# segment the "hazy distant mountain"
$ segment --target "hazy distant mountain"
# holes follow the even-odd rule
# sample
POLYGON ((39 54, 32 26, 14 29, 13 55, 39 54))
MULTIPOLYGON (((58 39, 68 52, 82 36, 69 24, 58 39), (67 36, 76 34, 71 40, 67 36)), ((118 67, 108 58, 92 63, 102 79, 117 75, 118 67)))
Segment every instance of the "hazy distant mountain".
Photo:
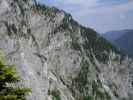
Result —
POLYGON ((105 38, 115 45, 115 46, 119 48, 123 51, 130 56, 133 56, 133 30, 123 30, 119 31, 113 31, 105 33, 103 36, 105 38))
POLYGON ((103 34, 103 38, 104 36, 107 40, 112 41, 116 40, 122 36, 126 33, 130 33, 132 31, 133 31, 133 30, 118 30, 116 31, 110 31, 103 34))
POLYGON ((131 31, 130 32, 125 34, 116 40, 114 41, 115 45, 119 47, 125 51, 128 55, 133 57, 133 30, 131 31))

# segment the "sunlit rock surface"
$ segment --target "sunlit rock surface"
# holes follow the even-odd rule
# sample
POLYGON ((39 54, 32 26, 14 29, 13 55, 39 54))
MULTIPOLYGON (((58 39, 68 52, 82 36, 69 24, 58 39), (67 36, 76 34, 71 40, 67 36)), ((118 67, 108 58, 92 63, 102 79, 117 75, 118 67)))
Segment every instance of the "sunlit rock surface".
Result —
POLYGON ((129 58, 124 56, 118 51, 109 43, 102 38, 92 29, 83 27, 73 20, 71 16, 63 11, 55 8, 46 7, 46 6, 38 4, 34 1, 30 0, 0 0, 0 48, 4 53, 7 60, 8 64, 16 64, 18 72, 22 79, 21 85, 27 86, 32 88, 32 92, 28 97, 27 95, 27 100, 132 100, 132 91, 133 79, 132 81, 133 71, 132 62, 129 58))

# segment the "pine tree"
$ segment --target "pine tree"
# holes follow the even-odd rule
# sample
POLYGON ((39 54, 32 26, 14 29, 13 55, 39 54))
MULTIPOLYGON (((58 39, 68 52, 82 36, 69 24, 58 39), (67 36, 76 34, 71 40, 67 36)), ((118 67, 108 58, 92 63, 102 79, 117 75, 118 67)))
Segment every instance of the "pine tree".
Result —
POLYGON ((16 68, 15 65, 5 65, 5 63, 3 59, 4 59, 3 56, 2 57, 0 53, 0 100, 26 100, 25 96, 27 96, 25 95, 31 92, 31 89, 27 88, 24 88, 15 86, 16 83, 20 81, 20 77, 18 76, 16 72, 16 68))

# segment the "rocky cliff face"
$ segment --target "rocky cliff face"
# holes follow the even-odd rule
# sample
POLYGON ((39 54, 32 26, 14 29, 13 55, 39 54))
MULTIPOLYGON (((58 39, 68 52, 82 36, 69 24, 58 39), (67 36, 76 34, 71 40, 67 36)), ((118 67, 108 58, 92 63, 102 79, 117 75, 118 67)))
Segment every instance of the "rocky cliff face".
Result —
POLYGON ((132 100, 132 84, 133 86, 132 77, 132 64, 131 60, 125 57, 121 57, 119 52, 110 44, 98 35, 94 30, 87 28, 83 27, 73 20, 71 16, 63 11, 59 10, 55 8, 50 8, 43 5, 38 4, 34 1, 30 0, 0 0, 0 48, 4 53, 9 64, 17 64, 17 69, 22 79, 21 85, 27 86, 32 88, 32 94, 26 97, 29 100, 126 100, 132 100))

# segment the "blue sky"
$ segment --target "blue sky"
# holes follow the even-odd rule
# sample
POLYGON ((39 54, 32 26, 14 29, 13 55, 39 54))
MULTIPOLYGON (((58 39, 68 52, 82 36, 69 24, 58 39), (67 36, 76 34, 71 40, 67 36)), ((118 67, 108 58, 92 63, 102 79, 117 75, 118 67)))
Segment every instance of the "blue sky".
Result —
POLYGON ((97 32, 102 33, 106 32, 107 31, 114 30, 129 29, 133 29, 133 0, 36 0, 38 1, 45 4, 50 6, 54 6, 60 9, 62 9, 70 13, 76 21, 77 21, 81 24, 88 27, 94 28, 97 32))

